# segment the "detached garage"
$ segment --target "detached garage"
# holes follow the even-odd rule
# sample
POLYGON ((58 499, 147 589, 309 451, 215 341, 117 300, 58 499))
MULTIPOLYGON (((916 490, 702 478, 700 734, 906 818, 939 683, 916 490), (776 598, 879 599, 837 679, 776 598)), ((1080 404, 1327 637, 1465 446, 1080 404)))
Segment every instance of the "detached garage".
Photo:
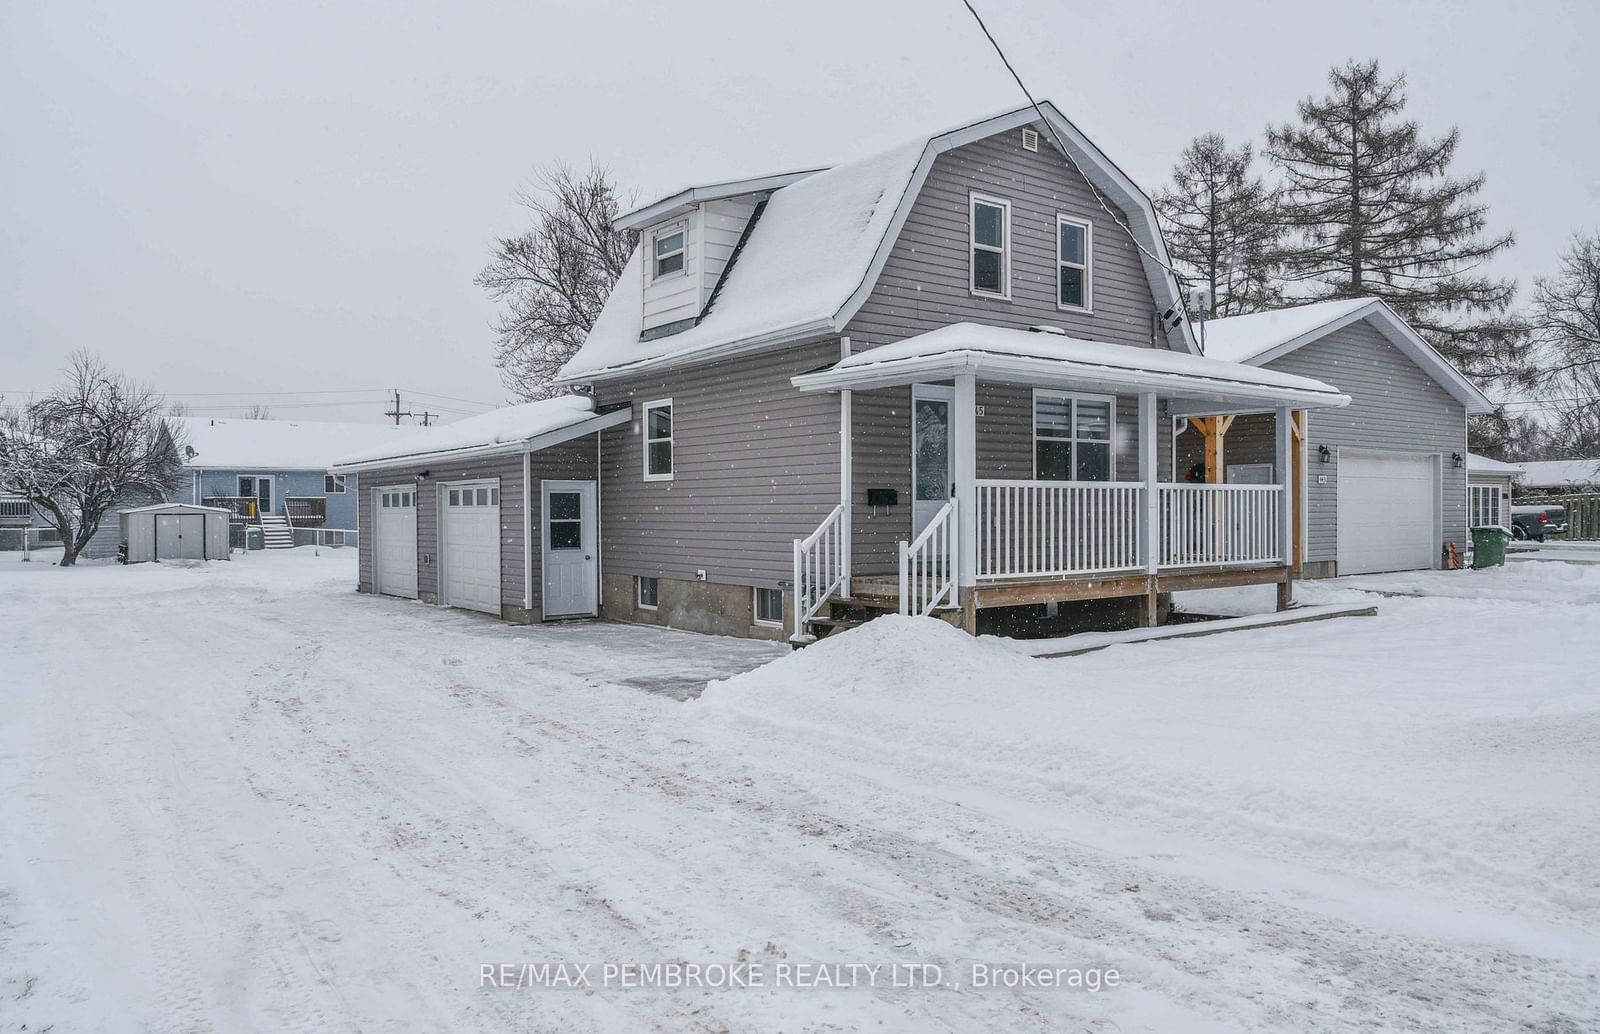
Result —
POLYGON ((123 510, 119 516, 120 541, 126 563, 178 560, 230 559, 229 540, 230 510, 179 503, 165 503, 123 510))
POLYGON ((347 458, 332 469, 338 473, 360 473, 363 488, 358 501, 359 591, 469 610, 520 623, 596 614, 601 560, 597 544, 599 431, 629 422, 629 406, 597 413, 590 398, 570 396, 510 407, 448 425, 418 431, 375 451, 347 458))

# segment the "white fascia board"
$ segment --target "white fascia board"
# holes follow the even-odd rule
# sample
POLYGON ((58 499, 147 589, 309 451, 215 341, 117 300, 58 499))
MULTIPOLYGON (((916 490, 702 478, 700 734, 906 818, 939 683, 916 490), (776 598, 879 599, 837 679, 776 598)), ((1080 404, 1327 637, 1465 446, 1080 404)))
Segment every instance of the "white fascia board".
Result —
POLYGON ((827 166, 738 180, 728 181, 691 187, 617 216, 612 223, 613 229, 620 230, 638 229, 677 216, 702 203, 749 194, 775 190, 821 171, 826 171, 827 166))
POLYGON ((618 366, 556 378, 551 383, 557 387, 604 382, 632 376, 664 367, 691 366, 731 358, 783 344, 799 344, 832 336, 836 333, 831 319, 821 319, 755 336, 709 345, 683 352, 669 353, 618 366))
POLYGON ((1361 306, 1331 321, 1241 361, 1254 366, 1263 366, 1358 321, 1370 319, 1387 340, 1428 374, 1455 399, 1463 404, 1468 415, 1481 415, 1494 411, 1493 402, 1453 365, 1419 335, 1383 301, 1374 298, 1369 304, 1361 306))
POLYGON ((1298 408, 1337 408, 1350 404, 1350 397, 1338 392, 1324 392, 1156 371, 1120 369, 1062 359, 1008 356, 974 351, 959 351, 883 362, 845 370, 836 368, 791 378, 791 384, 801 391, 884 388, 970 373, 982 379, 1046 387, 1124 394, 1152 391, 1172 399, 1199 399, 1196 412, 1211 412, 1231 406, 1289 405, 1298 408))
POLYGON ((423 463, 439 463, 537 451, 625 423, 631 418, 631 409, 621 409, 596 416, 522 440, 448 450, 418 453, 348 464, 340 464, 330 468, 333 473, 356 473, 398 467, 408 467, 423 463))

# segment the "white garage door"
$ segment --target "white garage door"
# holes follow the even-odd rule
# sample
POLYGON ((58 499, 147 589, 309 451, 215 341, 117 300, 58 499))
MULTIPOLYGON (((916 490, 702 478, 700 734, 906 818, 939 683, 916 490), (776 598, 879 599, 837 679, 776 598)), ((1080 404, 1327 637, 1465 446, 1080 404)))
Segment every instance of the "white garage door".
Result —
POLYGON ((500 540, 499 489, 496 481, 441 485, 444 541, 442 548, 445 585, 444 602, 449 605, 499 615, 501 611, 500 590, 500 540))
POLYGON ((1339 458, 1337 517, 1337 570, 1340 575, 1432 568, 1441 547, 1437 515, 1439 491, 1435 457, 1425 453, 1375 453, 1341 450, 1339 458))
POLYGON ((417 567, 417 531, 415 489, 408 486, 375 490, 374 496, 377 554, 375 560, 379 593, 416 599, 418 592, 417 567))

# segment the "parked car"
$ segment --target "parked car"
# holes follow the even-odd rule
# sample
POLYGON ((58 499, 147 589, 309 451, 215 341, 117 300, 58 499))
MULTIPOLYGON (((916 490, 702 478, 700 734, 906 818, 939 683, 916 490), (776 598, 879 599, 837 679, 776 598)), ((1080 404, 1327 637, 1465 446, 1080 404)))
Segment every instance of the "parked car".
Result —
POLYGON ((1515 539, 1543 542, 1547 534, 1564 534, 1567 529, 1566 509, 1560 505, 1524 505, 1512 507, 1512 534, 1515 539))

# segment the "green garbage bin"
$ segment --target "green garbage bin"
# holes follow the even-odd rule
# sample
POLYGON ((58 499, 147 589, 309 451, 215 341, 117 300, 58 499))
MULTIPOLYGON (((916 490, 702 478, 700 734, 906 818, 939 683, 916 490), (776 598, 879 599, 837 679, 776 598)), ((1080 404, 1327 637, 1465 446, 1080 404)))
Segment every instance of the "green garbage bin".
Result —
POLYGON ((252 551, 264 549, 264 534, 261 528, 252 526, 247 528, 246 533, 246 549, 252 551))
POLYGON ((1473 569, 1479 569, 1503 565, 1505 561, 1506 544, 1510 537, 1504 529, 1494 526, 1472 527, 1471 532, 1473 551, 1473 569))

